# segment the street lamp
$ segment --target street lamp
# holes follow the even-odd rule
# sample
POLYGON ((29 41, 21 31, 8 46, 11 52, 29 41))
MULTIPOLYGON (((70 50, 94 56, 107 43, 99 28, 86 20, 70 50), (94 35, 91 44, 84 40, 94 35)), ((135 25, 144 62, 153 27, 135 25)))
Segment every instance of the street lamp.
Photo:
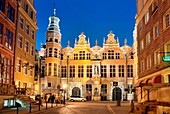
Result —
POLYGON ((65 93, 67 86, 67 84, 63 84, 64 97, 64 106, 65 104, 65 93))

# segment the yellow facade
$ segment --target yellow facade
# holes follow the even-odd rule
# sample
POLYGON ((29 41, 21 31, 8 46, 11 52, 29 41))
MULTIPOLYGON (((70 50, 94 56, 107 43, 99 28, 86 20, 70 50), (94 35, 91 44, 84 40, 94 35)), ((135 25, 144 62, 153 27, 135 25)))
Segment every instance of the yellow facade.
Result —
POLYGON ((17 29, 16 45, 15 52, 15 74, 14 78, 15 84, 17 88, 28 88, 32 90, 32 92, 31 93, 29 92, 25 94, 34 94, 34 71, 35 57, 36 39, 36 30, 38 29, 36 23, 36 12, 34 6, 33 1, 26 0, 22 0, 19 4, 18 16, 17 29))

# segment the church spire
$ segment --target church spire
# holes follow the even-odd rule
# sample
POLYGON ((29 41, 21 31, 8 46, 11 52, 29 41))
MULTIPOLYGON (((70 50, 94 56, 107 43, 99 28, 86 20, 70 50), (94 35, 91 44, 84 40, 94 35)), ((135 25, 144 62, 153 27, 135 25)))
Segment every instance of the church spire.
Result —
POLYGON ((56 16, 56 5, 54 1, 54 16, 56 16))

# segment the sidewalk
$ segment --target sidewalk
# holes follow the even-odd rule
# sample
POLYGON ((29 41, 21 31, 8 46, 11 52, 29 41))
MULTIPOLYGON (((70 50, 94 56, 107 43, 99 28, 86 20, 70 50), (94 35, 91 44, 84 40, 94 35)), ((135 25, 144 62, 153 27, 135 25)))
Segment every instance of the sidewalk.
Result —
MULTIPOLYGON (((53 107, 52 107, 51 103, 48 103, 47 105, 47 109, 46 108, 46 103, 43 103, 43 106, 40 107, 40 111, 39 110, 39 105, 34 105, 36 104, 32 105, 31 113, 37 114, 35 113, 39 112, 44 111, 49 109, 54 108, 56 108, 64 106, 63 104, 57 104, 57 107, 56 104, 53 104, 53 107)), ((17 108, 10 108, 6 109, 0 110, 0 114, 17 114, 17 108)), ((30 108, 29 107, 23 108, 25 107, 19 107, 18 112, 18 114, 26 114, 30 113, 30 108)))

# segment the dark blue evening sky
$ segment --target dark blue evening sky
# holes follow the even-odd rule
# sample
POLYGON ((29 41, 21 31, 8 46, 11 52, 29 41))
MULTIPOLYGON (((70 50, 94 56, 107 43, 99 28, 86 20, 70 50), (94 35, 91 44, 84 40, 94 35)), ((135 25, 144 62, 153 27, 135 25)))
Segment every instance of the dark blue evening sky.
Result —
POLYGON ((132 46, 133 42, 133 32, 135 24, 136 4, 135 0, 40 0, 35 0, 35 6, 37 13, 36 18, 37 16, 38 28, 36 35, 37 39, 36 43, 36 47, 39 51, 40 47, 40 42, 44 42, 45 44, 47 27, 49 22, 48 18, 53 14, 54 5, 54 1, 56 2, 57 17, 61 20, 59 24, 62 36, 61 44, 63 48, 67 46, 68 39, 69 40, 72 48, 74 45, 75 38, 77 38, 77 40, 81 32, 84 32, 86 36, 86 40, 89 36, 90 40, 91 47, 95 45, 95 41, 97 38, 99 46, 103 46, 103 40, 104 36, 107 40, 107 34, 111 31, 115 34, 115 38, 119 37, 119 41, 121 46, 123 45, 125 37, 128 41, 128 45, 132 46))

